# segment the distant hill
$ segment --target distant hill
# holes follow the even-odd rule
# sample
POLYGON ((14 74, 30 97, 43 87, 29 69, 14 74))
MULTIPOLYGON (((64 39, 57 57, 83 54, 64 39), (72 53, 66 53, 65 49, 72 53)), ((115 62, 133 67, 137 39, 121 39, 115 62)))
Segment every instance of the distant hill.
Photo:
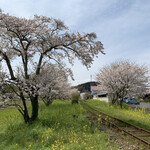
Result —
POLYGON ((87 92, 91 92, 90 86, 91 87, 92 86, 96 86, 100 83, 93 81, 92 82, 88 82, 81 84, 80 84, 74 87, 76 88, 81 92, 79 93, 87 92))

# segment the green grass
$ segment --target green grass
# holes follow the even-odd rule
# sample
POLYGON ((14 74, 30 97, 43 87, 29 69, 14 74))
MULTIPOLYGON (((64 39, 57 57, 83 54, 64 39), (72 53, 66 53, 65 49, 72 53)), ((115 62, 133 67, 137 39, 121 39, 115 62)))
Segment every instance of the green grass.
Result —
POLYGON ((143 102, 150 103, 150 100, 148 100, 146 101, 143 102))
POLYGON ((71 102, 55 101, 52 105, 48 107, 40 103, 39 115, 39 119, 31 124, 25 124, 22 117, 16 109, 6 109, 0 110, 0 149, 5 150, 25 150, 29 149, 36 150, 57 150, 55 149, 62 150, 91 150, 89 149, 97 150, 118 149, 115 147, 110 147, 109 139, 109 135, 105 133, 100 131, 95 127, 91 126, 91 124, 83 114, 83 110, 81 106, 76 104, 72 105, 71 102))
POLYGON ((88 100, 87 103, 101 111, 108 114, 121 119, 128 122, 143 128, 150 130, 150 112, 147 112, 144 108, 142 109, 134 109, 130 108, 125 105, 124 105, 123 109, 119 108, 121 107, 117 105, 109 105, 108 103, 100 101, 101 100, 88 100))

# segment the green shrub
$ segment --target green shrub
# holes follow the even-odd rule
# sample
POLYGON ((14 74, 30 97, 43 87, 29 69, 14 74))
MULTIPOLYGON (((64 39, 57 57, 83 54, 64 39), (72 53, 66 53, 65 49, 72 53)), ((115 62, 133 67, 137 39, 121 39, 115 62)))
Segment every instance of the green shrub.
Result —
POLYGON ((79 98, 79 94, 77 92, 73 92, 72 94, 71 101, 72 99, 72 104, 76 104, 74 103, 78 104, 79 98))

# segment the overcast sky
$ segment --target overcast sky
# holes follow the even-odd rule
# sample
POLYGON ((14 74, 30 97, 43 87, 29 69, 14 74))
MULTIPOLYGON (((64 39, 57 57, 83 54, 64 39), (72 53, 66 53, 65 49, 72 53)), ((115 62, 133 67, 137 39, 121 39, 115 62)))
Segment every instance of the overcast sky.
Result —
POLYGON ((34 14, 43 15, 56 18, 63 20, 65 24, 69 27, 71 31, 88 32, 95 32, 97 35, 97 40, 99 40, 103 43, 105 50, 106 55, 99 54, 99 57, 94 60, 92 67, 88 71, 80 62, 76 60, 75 64, 72 68, 74 75, 75 81, 71 81, 73 85, 91 81, 90 75, 93 81, 95 76, 99 69, 108 64, 115 61, 122 60, 128 60, 147 65, 150 70, 150 0, 54 0, 0 0, 0 7, 5 13, 9 13, 16 16, 21 17, 31 18, 34 14))

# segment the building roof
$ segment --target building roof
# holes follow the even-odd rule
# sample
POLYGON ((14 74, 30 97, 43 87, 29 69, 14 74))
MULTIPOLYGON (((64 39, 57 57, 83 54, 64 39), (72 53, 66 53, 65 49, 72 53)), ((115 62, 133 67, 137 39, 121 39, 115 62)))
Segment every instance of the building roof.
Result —
POLYGON ((87 82, 73 87, 76 88, 81 92, 79 93, 87 92, 91 92, 91 86, 97 86, 98 84, 98 82, 93 81, 91 82, 87 82))

